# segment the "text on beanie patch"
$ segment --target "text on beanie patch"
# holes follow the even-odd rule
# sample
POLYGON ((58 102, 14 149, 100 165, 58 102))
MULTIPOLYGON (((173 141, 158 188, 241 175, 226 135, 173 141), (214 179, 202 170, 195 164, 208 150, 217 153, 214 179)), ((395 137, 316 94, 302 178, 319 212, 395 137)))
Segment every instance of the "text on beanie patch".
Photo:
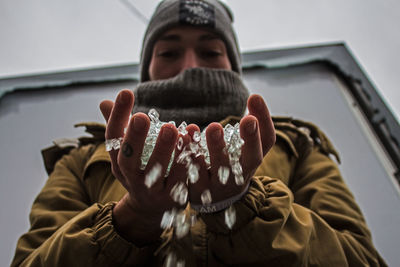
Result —
POLYGON ((179 20, 181 24, 185 24, 210 27, 215 28, 215 12, 213 6, 204 1, 198 0, 181 0, 180 3, 179 16, 179 20))

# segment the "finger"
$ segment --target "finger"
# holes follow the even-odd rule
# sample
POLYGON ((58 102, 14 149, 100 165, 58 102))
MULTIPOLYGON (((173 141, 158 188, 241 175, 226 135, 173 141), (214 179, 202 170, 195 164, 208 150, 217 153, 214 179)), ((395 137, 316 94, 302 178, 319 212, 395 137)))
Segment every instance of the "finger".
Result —
POLYGON ((192 165, 197 167, 198 173, 198 180, 194 183, 190 182, 188 183, 189 191, 189 199, 191 203, 201 204, 201 194, 207 189, 211 190, 213 186, 212 186, 210 178, 210 172, 204 158, 202 155, 197 157, 192 157, 192 165))
POLYGON ((218 123, 211 123, 207 128, 206 132, 206 136, 207 144, 210 156, 211 170, 217 169, 222 165, 228 165, 229 161, 228 155, 224 151, 225 145, 224 136, 224 132, 222 126, 218 123))
POLYGON ((243 170, 244 177, 248 178, 253 175, 258 166, 261 164, 263 157, 263 153, 260 135, 257 118, 251 115, 249 115, 241 119, 240 124, 240 132, 241 136, 244 141, 243 148, 242 146, 241 162, 243 170))
POLYGON ((149 128, 150 124, 150 120, 146 114, 140 112, 133 115, 130 121, 122 146, 121 151, 118 156, 118 165, 130 184, 134 185, 135 183, 142 182, 137 180, 137 178, 142 177, 141 164, 141 158, 143 149, 149 128))
POLYGON ((175 147, 178 135, 178 132, 175 126, 169 123, 162 126, 153 151, 151 156, 145 169, 145 174, 149 173, 156 164, 161 164, 161 177, 164 177, 173 151, 175 147))
MULTIPOLYGON (((122 90, 118 95, 115 103, 112 108, 111 113, 109 116, 105 135, 106 139, 118 138, 124 136, 124 129, 127 123, 129 118, 130 112, 133 106, 133 99, 134 101, 133 93, 129 90, 122 90)), ((110 150, 109 153, 111 161, 112 172, 117 179, 125 186, 126 185, 117 161, 118 155, 119 150, 110 150)))
POLYGON ((225 149, 224 132, 222 126, 218 123, 213 123, 208 126, 206 133, 207 144, 210 156, 210 162, 211 166, 210 171, 212 179, 210 180, 212 186, 211 191, 219 191, 227 186, 231 187, 235 185, 235 179, 233 179, 232 171, 230 171, 229 177, 227 181, 222 183, 219 178, 219 171, 220 167, 226 167, 231 168, 229 157, 225 149))
POLYGON ((124 129, 127 125, 132 108, 133 108, 134 98, 132 91, 124 89, 120 92, 117 97, 115 104, 114 104, 109 117, 106 132, 106 138, 108 139, 113 138, 117 138, 122 137, 124 133, 124 129))
POLYGON ((201 133, 200 132, 200 128, 195 124, 191 124, 187 126, 186 130, 187 130, 189 135, 192 139, 193 141, 193 136, 195 132, 201 133))
POLYGON ((99 106, 103 116, 105 119, 107 123, 108 121, 111 113, 112 107, 113 109, 114 102, 110 100, 105 100, 100 103, 100 106, 99 106))
POLYGON ((263 155, 265 156, 269 150, 274 144, 276 139, 274 125, 268 109, 262 97, 259 95, 254 94, 249 97, 247 105, 248 105, 249 114, 255 116, 257 119, 262 143, 263 155))

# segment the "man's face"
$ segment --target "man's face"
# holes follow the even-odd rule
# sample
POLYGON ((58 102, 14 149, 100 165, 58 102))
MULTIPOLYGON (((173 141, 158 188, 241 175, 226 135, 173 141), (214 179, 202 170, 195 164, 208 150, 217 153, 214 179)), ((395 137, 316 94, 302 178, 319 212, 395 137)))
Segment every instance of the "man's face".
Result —
POLYGON ((202 67, 231 70, 231 65, 227 53, 225 43, 215 34, 205 29, 188 26, 178 26, 167 31, 157 40, 154 46, 151 61, 149 67, 149 72, 150 80, 157 80, 171 78, 175 76, 184 70, 189 68, 202 67))

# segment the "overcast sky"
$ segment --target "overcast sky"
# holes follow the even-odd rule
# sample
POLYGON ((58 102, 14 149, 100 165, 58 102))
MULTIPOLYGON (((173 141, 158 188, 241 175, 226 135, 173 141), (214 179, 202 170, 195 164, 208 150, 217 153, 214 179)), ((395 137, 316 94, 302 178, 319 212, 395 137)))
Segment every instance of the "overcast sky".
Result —
MULTIPOLYGON (((14 0, 0 0, 0 77, 59 71, 90 67, 138 62, 140 45, 145 26, 144 20, 127 7, 124 1, 130 1, 140 13, 149 18, 158 0, 38 0, 34 1, 14 0)), ((225 0, 235 14, 235 25, 242 51, 273 49, 344 41, 398 118, 400 117, 400 92, 397 88, 400 83, 400 77, 397 64, 400 60, 400 38, 397 27, 400 23, 400 1, 392 0, 303 0, 225 0)))

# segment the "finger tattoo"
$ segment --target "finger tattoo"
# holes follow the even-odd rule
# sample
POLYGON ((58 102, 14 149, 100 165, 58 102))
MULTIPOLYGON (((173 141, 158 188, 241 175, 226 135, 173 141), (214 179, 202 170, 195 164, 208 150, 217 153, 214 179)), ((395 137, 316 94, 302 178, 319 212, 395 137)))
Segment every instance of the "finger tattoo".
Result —
POLYGON ((125 157, 131 157, 133 153, 133 149, 132 148, 129 144, 125 142, 122 147, 122 152, 125 157))

